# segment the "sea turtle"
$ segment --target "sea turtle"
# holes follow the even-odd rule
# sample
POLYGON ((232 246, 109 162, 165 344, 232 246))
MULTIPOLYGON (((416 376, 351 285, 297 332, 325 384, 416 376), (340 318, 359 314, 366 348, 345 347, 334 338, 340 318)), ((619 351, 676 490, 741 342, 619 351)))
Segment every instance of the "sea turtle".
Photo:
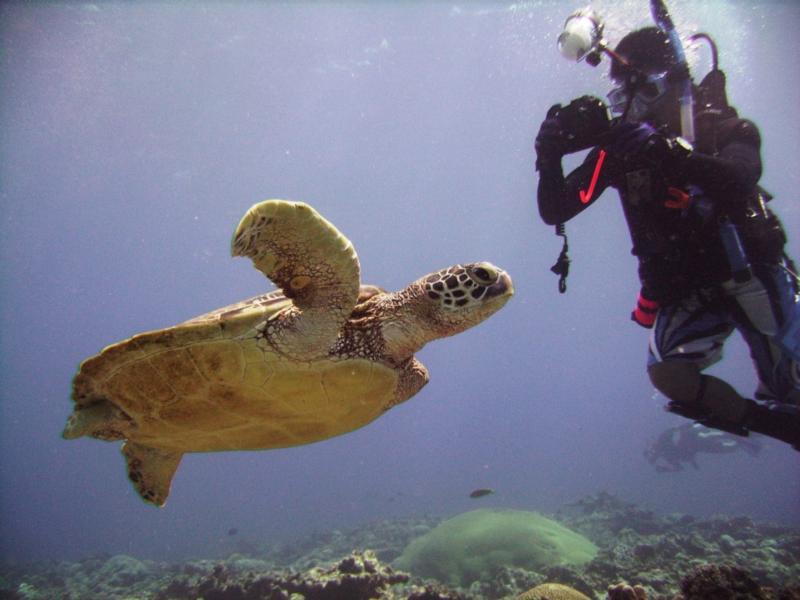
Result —
POLYGON ((112 345, 84 361, 74 379, 72 395, 75 405, 62 435, 67 439, 88 436, 103 440, 121 440, 129 477, 143 500, 162 507, 168 497, 171 481, 184 452, 273 449, 306 444, 356 430, 417 393, 428 381, 428 371, 413 355, 429 341, 464 331, 498 311, 514 293, 510 276, 488 262, 457 265, 429 274, 394 294, 360 283, 360 264, 351 242, 307 203, 270 199, 250 207, 239 224, 232 239, 232 255, 250 257, 257 268, 281 289, 227 306, 172 327, 143 333, 112 345))

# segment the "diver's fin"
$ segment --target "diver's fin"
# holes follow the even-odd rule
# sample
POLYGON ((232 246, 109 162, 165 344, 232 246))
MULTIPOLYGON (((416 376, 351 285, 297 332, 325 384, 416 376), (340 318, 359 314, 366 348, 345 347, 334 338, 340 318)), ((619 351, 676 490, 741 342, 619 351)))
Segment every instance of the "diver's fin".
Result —
POLYGON ((702 425, 706 427, 723 431, 742 437, 747 437, 749 434, 747 427, 740 423, 737 423, 713 417, 708 411, 681 403, 671 401, 665 406, 666 410, 680 416, 694 420, 702 425))
POLYGON ((768 406, 760 404, 747 398, 745 414, 742 421, 736 423, 713 417, 703 410, 688 406, 684 404, 673 402, 668 403, 666 407, 668 411, 687 418, 693 419, 705 426, 727 432, 738 436, 747 437, 751 431, 762 434, 787 443, 800 452, 800 414, 795 407, 775 405, 768 406))
POLYGON ((128 476, 142 499, 159 507, 164 505, 169 494, 171 481, 182 457, 182 452, 172 451, 154 448, 128 441, 121 448, 127 462, 128 476))
POLYGON ((763 405, 748 399, 748 408, 745 418, 747 429, 790 444, 794 449, 800 451, 800 415, 795 407, 775 405, 763 405))

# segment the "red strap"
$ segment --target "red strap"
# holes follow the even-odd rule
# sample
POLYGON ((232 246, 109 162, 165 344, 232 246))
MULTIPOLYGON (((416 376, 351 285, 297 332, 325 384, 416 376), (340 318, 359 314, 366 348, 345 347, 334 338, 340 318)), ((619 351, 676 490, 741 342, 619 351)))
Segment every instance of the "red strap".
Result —
POLYGON ((579 190, 579 196, 582 204, 586 204, 590 201, 595 189, 598 179, 606 154, 605 150, 601 149, 599 154, 588 190, 579 190))
POLYGON ((691 201, 691 197, 689 193, 681 189, 673 187, 669 187, 667 191, 669 195, 672 199, 668 199, 664 203, 665 208, 677 209, 687 209, 691 201))

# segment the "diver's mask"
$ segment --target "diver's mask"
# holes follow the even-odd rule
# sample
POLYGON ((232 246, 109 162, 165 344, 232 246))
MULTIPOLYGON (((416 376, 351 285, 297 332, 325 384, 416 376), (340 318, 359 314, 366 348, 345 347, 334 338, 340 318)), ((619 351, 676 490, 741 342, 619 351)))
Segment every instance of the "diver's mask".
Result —
POLYGON ((652 111, 656 103, 663 98, 669 89, 670 85, 668 76, 669 72, 665 72, 653 74, 634 73, 618 86, 613 88, 607 95, 612 113, 620 115, 624 114, 633 120, 639 120, 652 111))

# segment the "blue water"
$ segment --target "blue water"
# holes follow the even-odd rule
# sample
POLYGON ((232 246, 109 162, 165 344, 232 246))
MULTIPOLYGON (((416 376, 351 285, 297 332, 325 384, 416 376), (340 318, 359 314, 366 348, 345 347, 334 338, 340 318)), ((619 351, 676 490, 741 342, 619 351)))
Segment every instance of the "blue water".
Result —
MULTIPOLYGON (((522 3, 58 3, 2 3, 0 14, 0 560, 12 561, 123 552, 154 558, 214 555, 232 528, 263 542, 385 518, 425 513, 449 516, 477 506, 467 495, 477 486, 497 489, 483 504, 547 511, 603 489, 658 512, 726 513, 800 526, 800 460, 787 446, 765 439, 762 453, 701 456, 698 469, 659 475, 641 456, 648 441, 682 420, 665 412, 645 373, 647 332, 628 321, 638 288, 627 231, 614 191, 568 225, 573 263, 567 295, 560 295, 550 269, 561 243, 537 218, 533 139, 548 106, 588 92, 603 96, 609 87, 605 69, 566 63, 554 46, 565 16, 584 3, 552 1, 522 3), (229 258, 229 236, 248 206, 270 196, 308 201, 351 239, 360 256, 363 281, 394 289, 452 263, 489 259, 512 273, 518 293, 500 313, 469 332, 430 344, 417 355, 431 371, 431 382, 420 394, 360 431, 309 446, 266 452, 189 455, 182 462, 165 509, 146 506, 130 488, 117 443, 61 440, 60 433, 71 409, 70 382, 79 362, 107 345, 141 331, 166 326, 272 288, 247 260, 229 258)), ((800 259, 800 173, 796 167, 800 135, 800 3, 696 1, 669 2, 682 34, 704 29, 717 38, 733 104, 761 127, 766 185, 790 234, 789 252, 800 259)), ((650 23, 647 1, 594 3, 608 19, 607 34, 613 44, 630 28, 650 23)), ((756 385, 747 350, 735 335, 715 372, 749 395, 756 385)), ((688 50, 699 77, 709 68, 706 50, 688 50)))

